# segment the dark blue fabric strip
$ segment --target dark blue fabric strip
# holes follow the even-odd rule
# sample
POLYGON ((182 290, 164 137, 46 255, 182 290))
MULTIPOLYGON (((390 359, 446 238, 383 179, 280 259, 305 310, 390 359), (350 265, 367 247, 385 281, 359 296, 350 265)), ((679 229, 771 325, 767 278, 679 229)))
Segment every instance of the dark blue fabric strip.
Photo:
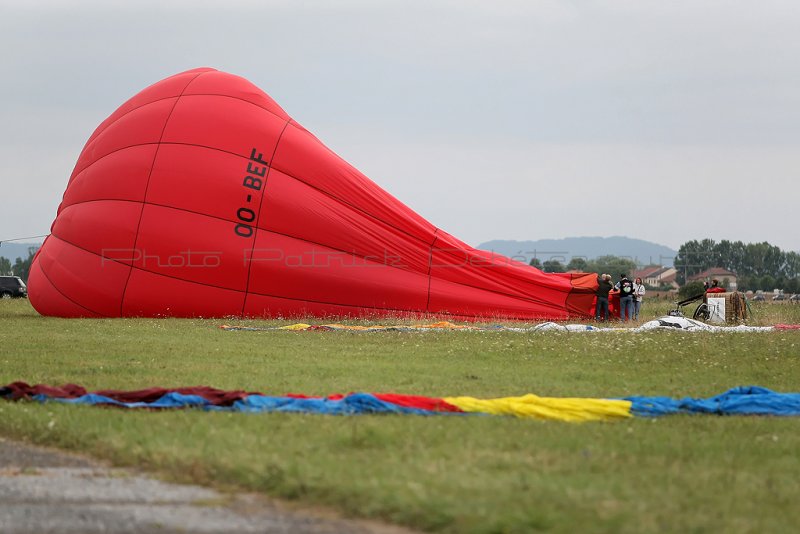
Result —
POLYGON ((674 414, 758 415, 793 416, 800 416, 800 393, 780 393, 758 386, 744 386, 731 389, 722 394, 708 398, 692 398, 674 399, 666 397, 649 397, 637 396, 624 398, 632 402, 631 412, 636 416, 651 417, 674 414))

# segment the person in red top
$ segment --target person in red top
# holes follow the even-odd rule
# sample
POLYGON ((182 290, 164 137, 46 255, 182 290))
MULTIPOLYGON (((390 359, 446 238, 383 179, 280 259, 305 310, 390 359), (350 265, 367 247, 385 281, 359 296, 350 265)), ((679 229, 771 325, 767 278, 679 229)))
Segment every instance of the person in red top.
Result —
POLYGON ((706 289, 706 293, 723 293, 727 291, 724 288, 719 285, 719 281, 716 279, 712 279, 712 281, 711 286, 706 289))

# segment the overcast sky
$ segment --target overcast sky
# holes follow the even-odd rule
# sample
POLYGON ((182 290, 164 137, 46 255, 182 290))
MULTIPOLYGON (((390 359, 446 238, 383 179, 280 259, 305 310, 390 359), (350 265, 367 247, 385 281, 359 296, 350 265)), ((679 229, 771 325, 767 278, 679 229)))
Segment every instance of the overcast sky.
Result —
POLYGON ((706 238, 769 242, 788 250, 800 250, 800 2, 793 1, 498 1, 470 2, 465 0, 304 2, 298 1, 72 1, 0 0, 0 201, 0 239, 47 233, 78 154, 94 128, 123 102, 151 83, 193 67, 208 66, 243 76, 272 96, 289 114, 350 163, 436 225, 473 245, 489 240, 625 235, 676 247, 687 240, 706 238))

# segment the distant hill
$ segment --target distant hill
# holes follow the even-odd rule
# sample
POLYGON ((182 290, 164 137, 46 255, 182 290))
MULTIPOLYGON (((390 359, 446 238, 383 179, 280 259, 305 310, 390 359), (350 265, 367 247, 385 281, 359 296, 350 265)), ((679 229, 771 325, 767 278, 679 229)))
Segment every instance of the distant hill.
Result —
MULTIPOLYGON (((612 255, 630 258, 641 265, 654 264, 672 266, 676 251, 659 244, 642 240, 619 236, 612 237, 577 237, 558 239, 545 239, 533 241, 494 240, 480 244, 477 248, 490 251, 528 263, 535 256, 541 260, 556 259, 565 264, 573 257, 582 257, 590 259, 605 255, 612 255)), ((13 263, 17 257, 27 258, 29 247, 39 248, 42 243, 3 242, 0 246, 0 257, 8 258, 13 263)))
POLYGON ((545 239, 533 241, 493 240, 480 244, 477 248, 498 253, 528 263, 534 256, 543 261, 554 259, 566 264, 574 257, 580 257, 591 259, 601 256, 612 255, 631 259, 640 265, 653 264, 672 267, 677 252, 666 246, 643 240, 619 236, 611 237, 574 237, 559 239, 545 239))
POLYGON ((33 247, 38 250, 41 246, 41 243, 31 243, 9 242, 2 242, 0 245, 0 257, 5 257, 13 264, 18 257, 25 259, 27 259, 29 247, 33 247))

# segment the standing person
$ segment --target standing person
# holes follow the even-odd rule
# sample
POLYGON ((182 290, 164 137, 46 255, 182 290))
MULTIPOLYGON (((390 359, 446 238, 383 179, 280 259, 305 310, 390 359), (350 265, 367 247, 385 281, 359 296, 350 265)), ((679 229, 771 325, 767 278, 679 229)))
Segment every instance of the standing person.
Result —
POLYGON ((720 281, 716 279, 712 279, 710 287, 706 287, 705 292, 708 293, 722 293, 727 291, 724 288, 720 286, 719 282, 720 281))
POLYGON ((611 281, 611 276, 608 274, 603 274, 598 277, 598 289, 596 293, 597 299, 595 314, 596 321, 608 321, 609 315, 609 293, 613 288, 611 281))
POLYGON ((633 287, 633 294, 634 298, 633 305, 633 312, 634 320, 639 320, 639 316, 642 303, 645 292, 645 287, 643 283, 641 278, 637 277, 634 282, 633 287))
POLYGON ((620 280, 614 287, 619 290, 620 296, 620 317, 623 322, 633 319, 632 311, 633 313, 633 284, 624 273, 620 275, 620 280))

